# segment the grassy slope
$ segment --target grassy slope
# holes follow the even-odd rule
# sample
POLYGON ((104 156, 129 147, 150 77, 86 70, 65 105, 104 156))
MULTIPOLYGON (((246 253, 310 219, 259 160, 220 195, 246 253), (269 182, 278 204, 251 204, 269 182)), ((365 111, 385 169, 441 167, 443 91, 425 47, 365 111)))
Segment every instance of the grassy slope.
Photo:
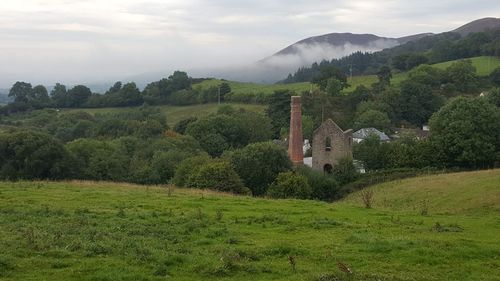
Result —
MULTIPOLYGON (((477 70, 477 74, 480 76, 485 76, 490 74, 495 68, 500 67, 500 58, 484 56, 480 57, 469 58, 472 62, 473 66, 475 66, 477 70)), ((432 65, 436 67, 438 67, 436 68, 444 69, 448 67, 453 63, 457 61, 447 61, 449 62, 445 62, 432 65)))
MULTIPOLYGON (((361 207, 356 195, 343 202, 331 204, 320 202, 293 200, 272 200, 237 197, 193 190, 175 189, 170 196, 164 188, 105 183, 54 183, 36 182, 0 183, 0 280, 274 280, 338 280, 318 277, 333 274, 345 280, 345 276, 337 267, 337 260, 346 263, 355 271, 352 280, 500 280, 498 275, 500 248, 497 236, 500 230, 498 207, 477 215, 469 209, 452 214, 436 214, 431 206, 429 215, 423 217, 410 205, 419 201, 399 203, 405 194, 407 184, 412 183, 413 196, 418 188, 427 188, 426 195, 433 198, 429 205, 437 204, 446 189, 446 198, 480 198, 474 204, 466 200, 468 206, 481 209, 484 202, 498 206, 498 184, 492 188, 491 183, 499 183, 500 170, 440 176, 401 181, 397 186, 389 184, 386 188, 399 194, 385 199, 392 204, 366 209, 361 207), (296 273, 292 270, 288 260, 289 255, 295 257, 296 273), (432 230, 437 221, 441 224, 446 232, 432 230), (456 182, 462 185, 459 190, 452 189, 456 182), (494 201, 482 201, 486 197, 494 197, 494 201), (462 195, 466 188, 471 195, 462 195)), ((456 206, 447 199, 440 212, 456 212, 456 206)), ((379 199, 383 186, 377 186, 375 196, 379 199)))
MULTIPOLYGON (((447 214, 478 214, 500 213, 500 170, 488 170, 486 171, 457 173, 413 178, 379 184, 368 189, 374 192, 374 207, 378 209, 402 210, 413 210, 417 212, 425 206, 430 213, 447 214)), ((359 194, 353 194, 344 201, 353 203, 352 202, 359 200, 359 194)))
POLYGON ((294 91, 297 93, 300 93, 304 91, 308 91, 317 87, 308 82, 295 83, 287 84, 266 84, 250 83, 212 79, 210 80, 206 80, 193 86, 194 87, 208 88, 212 86, 217 86, 224 82, 228 83, 230 85, 232 92, 239 94, 240 93, 259 93, 270 94, 277 90, 284 90, 286 89, 294 91))
MULTIPOLYGON (((200 104, 202 105, 180 106, 159 106, 160 109, 165 113, 168 125, 172 127, 179 121, 186 118, 191 117, 200 117, 208 115, 216 112, 219 106, 216 104, 200 104)), ((105 113, 120 112, 126 111, 131 108, 98 108, 94 109, 68 109, 74 111, 84 111, 93 114, 105 113)), ((237 108, 243 108, 250 111, 263 112, 266 107, 262 105, 246 104, 228 104, 237 108)))
MULTIPOLYGON (((315 86, 307 82, 286 84, 274 84, 266 85, 268 84, 246 83, 230 81, 225 81, 225 82, 229 83, 234 93, 271 93, 279 89, 289 89, 299 93, 315 88, 315 86)), ((483 76, 489 75, 495 68, 500 67, 500 58, 492 57, 483 56, 471 58, 470 59, 477 70, 478 75, 483 76)), ((345 92, 352 92, 357 86, 362 85, 368 87, 377 81, 377 75, 366 75, 364 76, 354 76, 352 79, 348 77, 349 88, 345 89, 345 92)), ((213 80, 207 80, 197 85, 200 87, 204 88, 218 85, 224 81, 215 79, 213 80)), ((407 78, 407 72, 394 74, 391 82, 396 85, 407 78)), ((440 63, 432 65, 443 70, 458 60, 457 60, 440 63)))

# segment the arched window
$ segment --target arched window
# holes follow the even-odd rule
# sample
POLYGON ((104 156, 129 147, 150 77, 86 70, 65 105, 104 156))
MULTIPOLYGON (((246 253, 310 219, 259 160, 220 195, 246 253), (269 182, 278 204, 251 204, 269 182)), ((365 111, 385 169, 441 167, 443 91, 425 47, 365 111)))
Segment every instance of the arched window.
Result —
POLYGON ((327 151, 331 151, 331 139, 330 137, 326 137, 325 142, 325 150, 327 151))

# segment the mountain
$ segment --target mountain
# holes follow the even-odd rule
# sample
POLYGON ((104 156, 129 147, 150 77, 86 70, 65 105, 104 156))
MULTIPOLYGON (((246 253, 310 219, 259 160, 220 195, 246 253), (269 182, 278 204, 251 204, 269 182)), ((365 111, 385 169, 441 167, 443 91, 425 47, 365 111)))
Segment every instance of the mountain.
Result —
POLYGON ((500 29, 500 18, 499 18, 487 17, 489 18, 484 18, 473 21, 462 26, 452 31, 453 32, 458 33, 462 36, 466 36, 470 33, 477 32, 481 32, 487 30, 500 29))
POLYGON ((324 60, 329 60, 343 57, 358 51, 365 52, 374 52, 393 47, 430 35, 430 33, 419 34, 398 38, 381 37, 373 34, 333 33, 311 37, 301 40, 281 50, 276 53, 253 64, 247 66, 212 72, 210 76, 215 76, 222 77, 226 79, 247 82, 272 83, 282 79, 287 75, 294 72, 300 67, 309 66, 314 63, 324 60))

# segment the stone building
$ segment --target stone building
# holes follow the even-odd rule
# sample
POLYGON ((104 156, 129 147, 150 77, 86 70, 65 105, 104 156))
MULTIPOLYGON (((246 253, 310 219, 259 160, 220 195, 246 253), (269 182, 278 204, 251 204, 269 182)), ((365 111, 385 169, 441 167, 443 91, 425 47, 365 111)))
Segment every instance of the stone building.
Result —
POLYGON ((335 165, 337 165, 340 159, 345 158, 352 158, 352 130, 343 131, 333 120, 329 119, 324 122, 313 132, 312 157, 312 165, 313 169, 320 170, 330 173, 335 165))

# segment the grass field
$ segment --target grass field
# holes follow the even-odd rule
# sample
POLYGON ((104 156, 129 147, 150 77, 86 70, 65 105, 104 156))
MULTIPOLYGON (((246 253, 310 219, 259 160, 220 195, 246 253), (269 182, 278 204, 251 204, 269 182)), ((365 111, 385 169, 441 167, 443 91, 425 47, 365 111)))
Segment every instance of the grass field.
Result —
MULTIPOLYGON (((477 68, 477 74, 480 76, 485 76, 490 74, 495 68, 500 67, 500 58, 494 57, 483 56, 479 57, 476 57, 468 59, 472 61, 472 65, 477 68)), ((435 64, 433 66, 441 69, 445 69, 446 68, 456 61, 450 61, 446 62, 435 64)))
MULTIPOLYGON (((186 118, 191 117, 199 117, 206 116, 212 113, 215 113, 220 106, 217 104, 199 104, 201 105, 181 106, 158 106, 165 115, 169 126, 172 127, 179 121, 186 118)), ((125 108, 122 107, 118 108, 102 108, 80 109, 69 109, 66 111, 83 111, 92 114, 106 113, 121 112, 132 109, 130 108, 125 108)), ((262 105, 246 104, 233 104, 229 104, 230 105, 236 108, 242 108, 249 111, 260 112, 264 112, 266 106, 262 105)))
POLYGON ((450 174, 403 180, 374 187, 374 208, 363 208, 358 193, 339 203, 292 200, 274 200, 239 197, 197 190, 139 186, 125 184, 76 182, 0 182, 0 280, 318 280, 500 280, 499 208, 500 170, 450 174), (414 207, 423 199, 428 200, 428 213, 424 215, 414 207), (341 272, 339 262, 349 267, 353 274, 341 272))
POLYGON ((208 88, 212 86, 217 86, 224 82, 228 83, 230 85, 232 92, 239 94, 242 93, 252 93, 256 94, 258 93, 271 94, 277 90, 289 90, 294 91, 298 94, 304 91, 309 91, 318 87, 308 82, 295 83, 287 84, 266 84, 250 83, 231 81, 215 79, 210 80, 206 80, 200 83, 193 85, 194 88, 199 87, 204 88, 208 88))
MULTIPOLYGON (((287 89, 294 91, 299 94, 304 91, 315 89, 317 87, 309 82, 285 84, 268 84, 246 83, 230 81, 224 81, 215 79, 203 81, 202 83, 197 84, 198 87, 207 88, 211 86, 217 86, 224 82, 228 83, 231 87, 232 91, 236 93, 264 93, 268 94, 272 93, 276 90, 287 89)), ((483 56, 471 58, 470 59, 477 70, 478 76, 485 76, 490 74, 495 68, 500 67, 500 58, 492 57, 483 56)), ((344 90, 347 93, 352 92, 357 86, 362 85, 369 87, 378 80, 376 75, 367 75, 363 76, 354 76, 347 81, 350 87, 344 90)), ((397 85, 407 78, 407 72, 393 74, 392 81, 391 79, 392 84, 397 85)), ((457 60, 441 63, 432 65, 441 69, 445 69, 457 60)))

